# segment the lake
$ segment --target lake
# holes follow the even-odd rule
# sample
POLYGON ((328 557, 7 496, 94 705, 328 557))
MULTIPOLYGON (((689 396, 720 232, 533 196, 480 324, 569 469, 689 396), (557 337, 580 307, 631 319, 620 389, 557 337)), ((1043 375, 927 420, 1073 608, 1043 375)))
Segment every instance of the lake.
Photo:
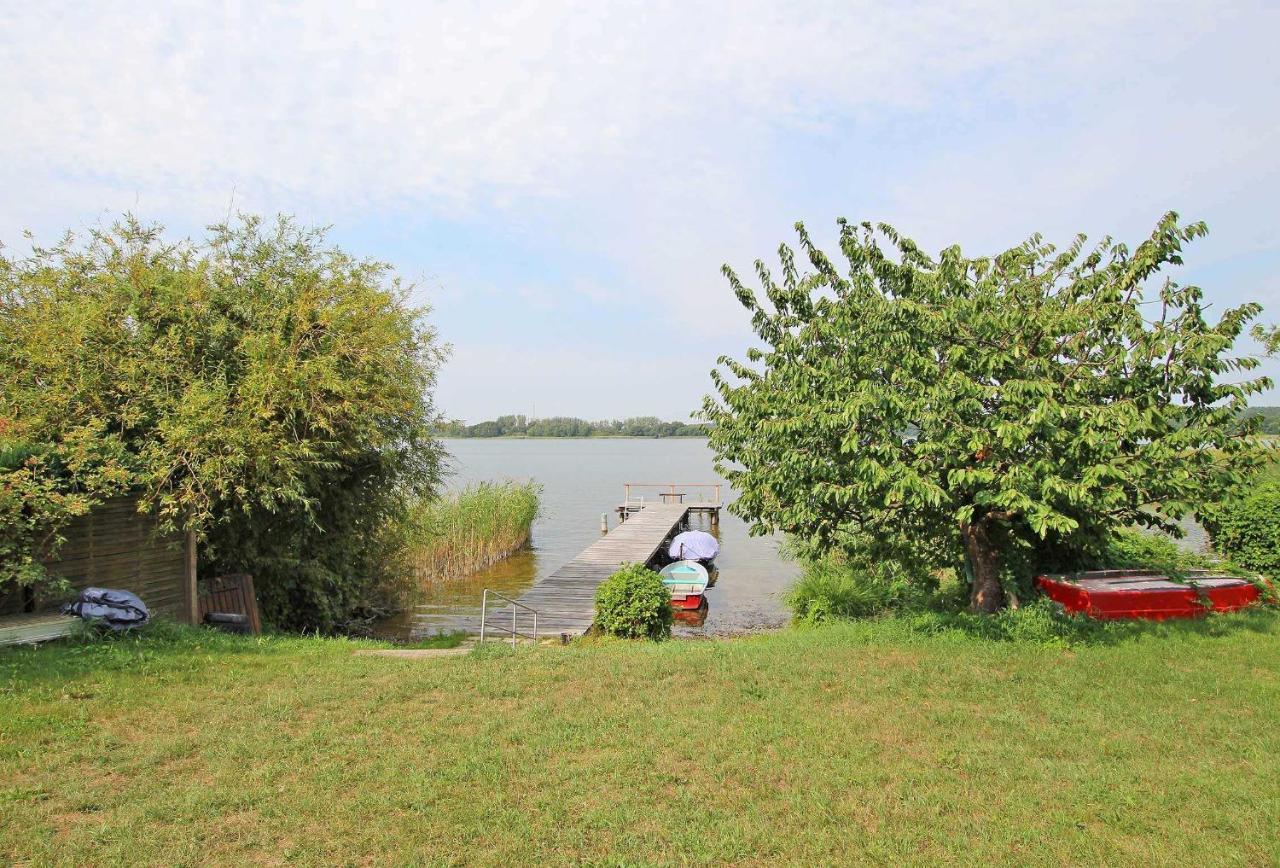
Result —
MULTIPOLYGON (((527 589, 536 579, 549 575, 600 537, 601 513, 608 514, 610 528, 618 523, 614 509, 622 502, 624 482, 722 483, 714 469, 712 453, 702 438, 638 439, 481 438, 444 440, 450 454, 448 488, 456 490, 474 482, 533 479, 543 487, 542 511, 534 526, 531 548, 463 580, 425 587, 411 609, 379 625, 378 635, 407 641, 445 629, 458 618, 478 616, 483 589, 489 588, 512 598, 527 589)), ((784 625, 789 617, 780 596, 798 575, 798 566, 778 556, 779 537, 750 537, 742 520, 723 509, 717 533, 721 544, 718 580, 707 592, 708 607, 701 622, 677 622, 675 634, 689 637, 723 635, 784 625)), ((691 527, 710 530, 705 518, 692 517, 691 527)), ((723 497, 730 503, 735 496, 726 484, 723 497)))

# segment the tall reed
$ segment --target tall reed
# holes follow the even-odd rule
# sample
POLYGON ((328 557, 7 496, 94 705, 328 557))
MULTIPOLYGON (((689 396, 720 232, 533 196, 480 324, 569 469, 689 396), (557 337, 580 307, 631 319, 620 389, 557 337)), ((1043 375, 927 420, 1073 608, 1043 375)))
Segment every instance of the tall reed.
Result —
POLYGON ((484 568, 511 555, 529 544, 532 524, 538 513, 541 487, 535 483, 502 482, 471 485, 458 494, 417 504, 411 511, 403 529, 400 547, 404 567, 415 582, 443 581, 464 576, 484 568))

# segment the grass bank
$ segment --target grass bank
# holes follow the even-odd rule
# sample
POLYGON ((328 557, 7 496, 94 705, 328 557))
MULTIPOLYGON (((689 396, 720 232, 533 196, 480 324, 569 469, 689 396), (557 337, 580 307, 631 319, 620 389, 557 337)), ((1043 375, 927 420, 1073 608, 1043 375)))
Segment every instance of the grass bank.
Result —
POLYGON ((1280 860, 1280 754, 1280 619, 1259 612, 1196 622, 1083 631, 1060 644, 985 635, 966 620, 892 618, 714 642, 646 644, 600 643, 423 661, 353 656, 353 641, 231 637, 171 628, 160 638, 0 652, 0 857, 43 863, 179 862, 422 863, 428 864, 967 862, 1062 864, 1265 864, 1280 860))
POLYGON ((505 558, 529 544, 532 524, 539 511, 540 487, 535 483, 506 482, 473 484, 458 494, 422 503, 415 507, 401 532, 400 548, 408 574, 417 582, 446 580, 467 575, 505 558))

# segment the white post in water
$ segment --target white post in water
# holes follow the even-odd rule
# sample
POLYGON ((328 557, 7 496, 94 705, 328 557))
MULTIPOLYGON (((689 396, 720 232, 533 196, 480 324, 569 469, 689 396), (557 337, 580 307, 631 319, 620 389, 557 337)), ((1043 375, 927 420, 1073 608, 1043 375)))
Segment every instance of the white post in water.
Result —
POLYGON ((608 531, 608 524, 607 513, 601 513, 601 525, 600 529, 602 534, 606 534, 608 531))

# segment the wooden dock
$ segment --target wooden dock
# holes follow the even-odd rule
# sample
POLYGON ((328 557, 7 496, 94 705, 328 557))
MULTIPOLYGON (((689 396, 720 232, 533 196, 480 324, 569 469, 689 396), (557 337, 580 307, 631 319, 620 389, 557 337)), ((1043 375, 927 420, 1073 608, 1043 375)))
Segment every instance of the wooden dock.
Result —
MULTIPOLYGON (((580 635, 590 628, 594 620, 594 600, 597 587, 623 563, 647 563, 657 554, 664 541, 684 523, 692 505, 677 503, 651 503, 631 513, 629 517, 568 563, 536 583, 517 599, 520 604, 538 612, 537 631, 539 636, 580 635)), ((504 630, 509 632, 513 606, 505 604, 497 607, 491 605, 486 623, 494 639, 502 638, 504 630)), ((527 634, 533 629, 530 614, 517 608, 518 630, 527 634)))
POLYGON ((624 521, 655 502, 666 504, 684 504, 691 513, 709 514, 713 528, 718 525, 720 511, 723 505, 721 498, 722 483, 643 483, 629 482, 624 484, 624 501, 614 509, 620 521, 624 521))

